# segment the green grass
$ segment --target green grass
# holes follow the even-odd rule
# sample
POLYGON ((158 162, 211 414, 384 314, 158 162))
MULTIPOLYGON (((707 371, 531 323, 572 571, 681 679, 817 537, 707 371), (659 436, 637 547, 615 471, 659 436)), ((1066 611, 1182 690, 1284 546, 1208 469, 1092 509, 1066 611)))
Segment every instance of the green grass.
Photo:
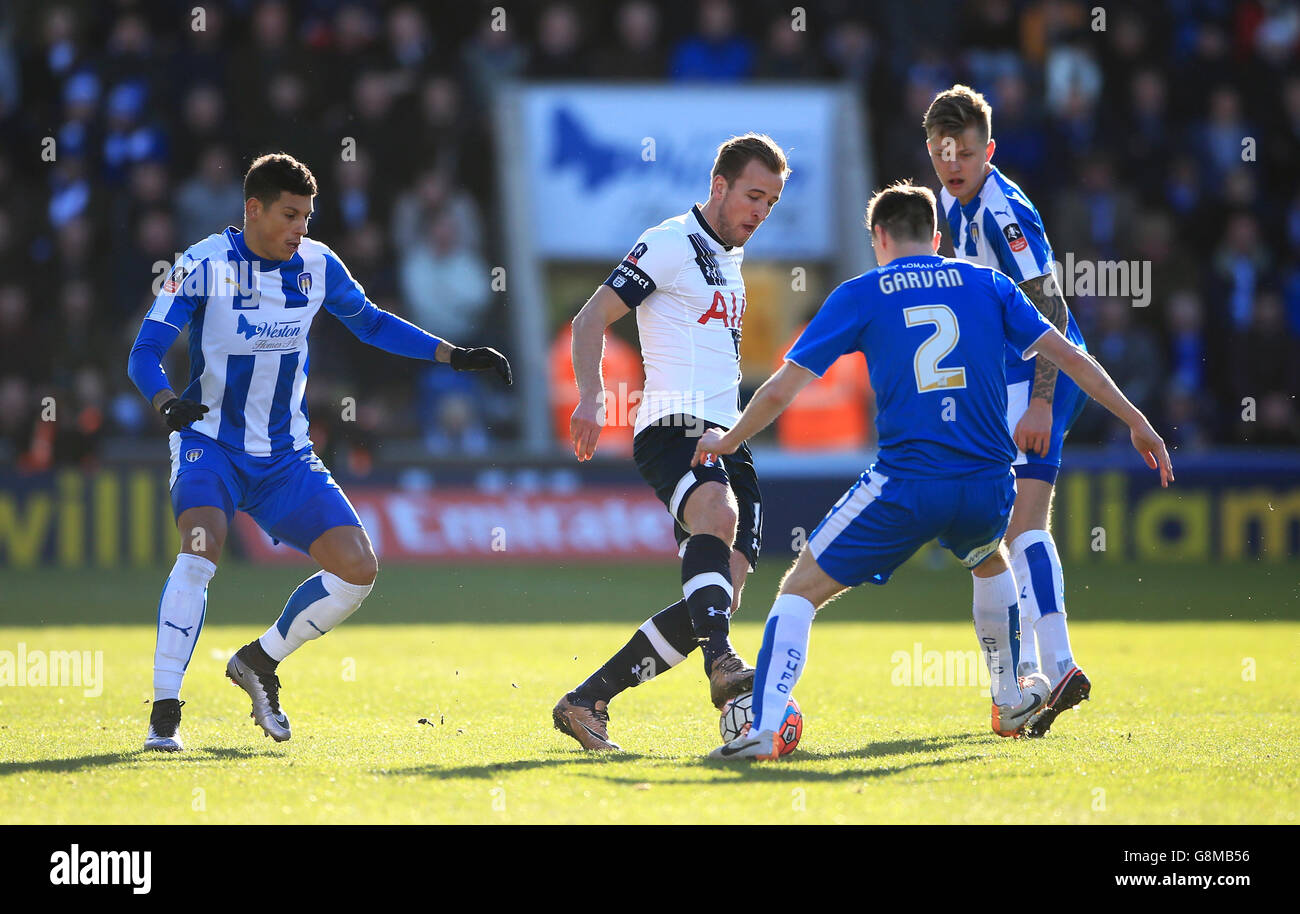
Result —
MULTIPOLYGON (((0 650, 102 650, 106 680, 99 698, 75 688, 0 687, 0 820, 9 823, 259 823, 263 822, 526 823, 606 822, 1295 823, 1300 809, 1300 725, 1293 706, 1300 691, 1300 611, 1294 566, 1088 566, 1067 570, 1074 645, 1095 684, 1094 701, 1064 715, 1045 741, 1005 741, 988 732, 988 700, 977 686, 894 686, 894 652, 972 650, 968 577, 958 569, 928 570, 917 561, 885 588, 860 589, 827 608, 813 631, 809 668, 797 691, 806 715, 804 739, 795 756, 776 764, 725 766, 701 759, 719 740, 698 658, 615 699, 613 729, 627 753, 592 757, 549 727, 552 703, 625 640, 634 624, 673 598, 673 567, 385 568, 375 595, 353 622, 302 650, 283 665, 284 699, 296 735, 285 745, 266 740, 247 716, 247 700, 221 674, 228 654, 268 625, 303 570, 224 566, 212 584, 209 618, 186 680, 185 753, 173 756, 139 753, 148 715, 155 606, 164 569, 89 573, 6 571, 0 589, 0 650), (1243 678, 1244 658, 1253 658, 1254 679, 1243 678)), ((750 582, 734 639, 752 660, 780 567, 770 567, 750 582)))

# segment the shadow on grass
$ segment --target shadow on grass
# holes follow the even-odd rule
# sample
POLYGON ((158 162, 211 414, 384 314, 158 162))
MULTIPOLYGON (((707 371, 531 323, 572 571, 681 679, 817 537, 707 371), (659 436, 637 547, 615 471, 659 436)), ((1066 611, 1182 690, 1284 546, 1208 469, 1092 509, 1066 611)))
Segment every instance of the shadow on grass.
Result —
POLYGON ((0 776, 33 772, 61 773, 131 764, 141 760, 155 758, 164 759, 170 764, 191 764, 197 762, 241 760, 283 756, 282 752, 271 749, 248 749, 231 747, 188 749, 179 753, 137 750, 127 752, 90 755, 69 758, 6 762, 0 762, 0 776))
POLYGON ((616 765, 623 762, 657 760, 652 757, 630 752, 604 753, 589 753, 578 750, 557 750, 548 753, 546 757, 476 765, 445 767, 434 765, 423 765, 392 769, 371 769, 370 774, 390 776, 421 776, 441 778, 494 778, 504 773, 567 765, 590 766, 616 765))
POLYGON ((626 776, 619 773, 623 762, 651 762, 699 773, 700 777, 651 778, 653 784, 686 784, 716 781, 715 773, 723 771, 734 773, 742 780, 840 781, 892 775, 916 769, 968 762, 984 757, 984 752, 954 757, 930 757, 891 766, 851 767, 845 771, 824 772, 793 766, 794 762, 869 759, 916 754, 932 754, 963 744, 987 742, 983 734, 958 733, 949 735, 871 743, 856 749, 827 753, 800 751, 787 762, 755 764, 712 760, 702 756, 658 757, 626 752, 610 753, 587 753, 569 750, 555 750, 542 757, 495 763, 446 767, 430 765, 370 771, 384 776, 419 776, 441 778, 495 778, 508 773, 566 766, 583 766, 591 775, 614 783, 639 784, 647 781, 645 774, 626 776))

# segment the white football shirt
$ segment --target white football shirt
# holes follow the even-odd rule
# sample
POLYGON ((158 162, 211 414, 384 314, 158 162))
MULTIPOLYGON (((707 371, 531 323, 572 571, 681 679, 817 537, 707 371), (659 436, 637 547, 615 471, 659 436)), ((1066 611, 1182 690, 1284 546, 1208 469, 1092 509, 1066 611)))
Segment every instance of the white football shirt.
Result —
POLYGON ((746 302, 741 267, 743 247, 724 245, 695 205, 689 212, 673 217, 644 232, 627 256, 604 282, 630 307, 636 310, 646 381, 635 424, 634 433, 665 416, 683 413, 730 428, 739 418, 740 340, 746 302))

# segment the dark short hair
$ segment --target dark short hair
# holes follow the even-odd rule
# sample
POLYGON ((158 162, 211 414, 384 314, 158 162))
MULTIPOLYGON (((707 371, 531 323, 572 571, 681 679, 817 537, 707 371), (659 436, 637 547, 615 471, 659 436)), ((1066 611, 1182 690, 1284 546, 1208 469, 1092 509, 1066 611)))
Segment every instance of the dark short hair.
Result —
POLYGON ((927 139, 937 136, 944 137, 956 137, 969 127, 978 127, 983 140, 987 142, 991 135, 992 108, 982 94, 965 85, 957 84, 935 96, 925 114, 923 124, 927 139))
POLYGON ((929 242, 934 236, 936 229, 935 195, 928 187, 913 185, 910 180, 902 180, 890 185, 873 196, 867 206, 865 223, 870 233, 878 226, 888 234, 893 241, 918 241, 929 242))
POLYGON ((785 180, 790 172, 785 154, 772 138, 766 135, 751 132, 742 136, 734 136, 719 145, 711 177, 722 175, 730 188, 752 159, 758 159, 765 167, 785 180))
POLYGON ((282 192, 311 197, 317 195, 317 183, 310 169, 292 156, 285 153, 275 153, 260 156, 253 161, 244 178, 244 200, 255 197, 267 206, 273 204, 282 192))

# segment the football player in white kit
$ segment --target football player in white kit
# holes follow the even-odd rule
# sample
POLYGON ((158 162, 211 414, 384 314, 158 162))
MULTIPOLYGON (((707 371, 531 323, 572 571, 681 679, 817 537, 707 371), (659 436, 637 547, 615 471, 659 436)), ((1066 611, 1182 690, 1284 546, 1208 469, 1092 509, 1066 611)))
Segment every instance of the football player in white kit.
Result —
POLYGON ((729 617, 738 607, 745 577, 756 565, 761 547, 762 502, 749 448, 693 468, 691 464, 698 438, 709 428, 730 428, 739 415, 740 341, 746 291, 740 270, 744 246, 778 202, 789 173, 784 152, 770 137, 752 133, 727 140, 718 148, 707 202, 647 230, 573 320, 572 354, 580 401, 570 420, 575 455, 581 462, 593 457, 601 429, 600 414, 604 389, 601 367, 605 328, 635 309, 647 381, 635 423, 634 462, 674 519, 682 562, 682 599, 649 618, 610 660, 557 703, 553 711, 554 726, 589 750, 617 750, 608 733, 608 704, 614 696, 682 662, 697 646, 701 648, 713 706, 752 689, 754 670, 738 657, 729 640, 729 617))

